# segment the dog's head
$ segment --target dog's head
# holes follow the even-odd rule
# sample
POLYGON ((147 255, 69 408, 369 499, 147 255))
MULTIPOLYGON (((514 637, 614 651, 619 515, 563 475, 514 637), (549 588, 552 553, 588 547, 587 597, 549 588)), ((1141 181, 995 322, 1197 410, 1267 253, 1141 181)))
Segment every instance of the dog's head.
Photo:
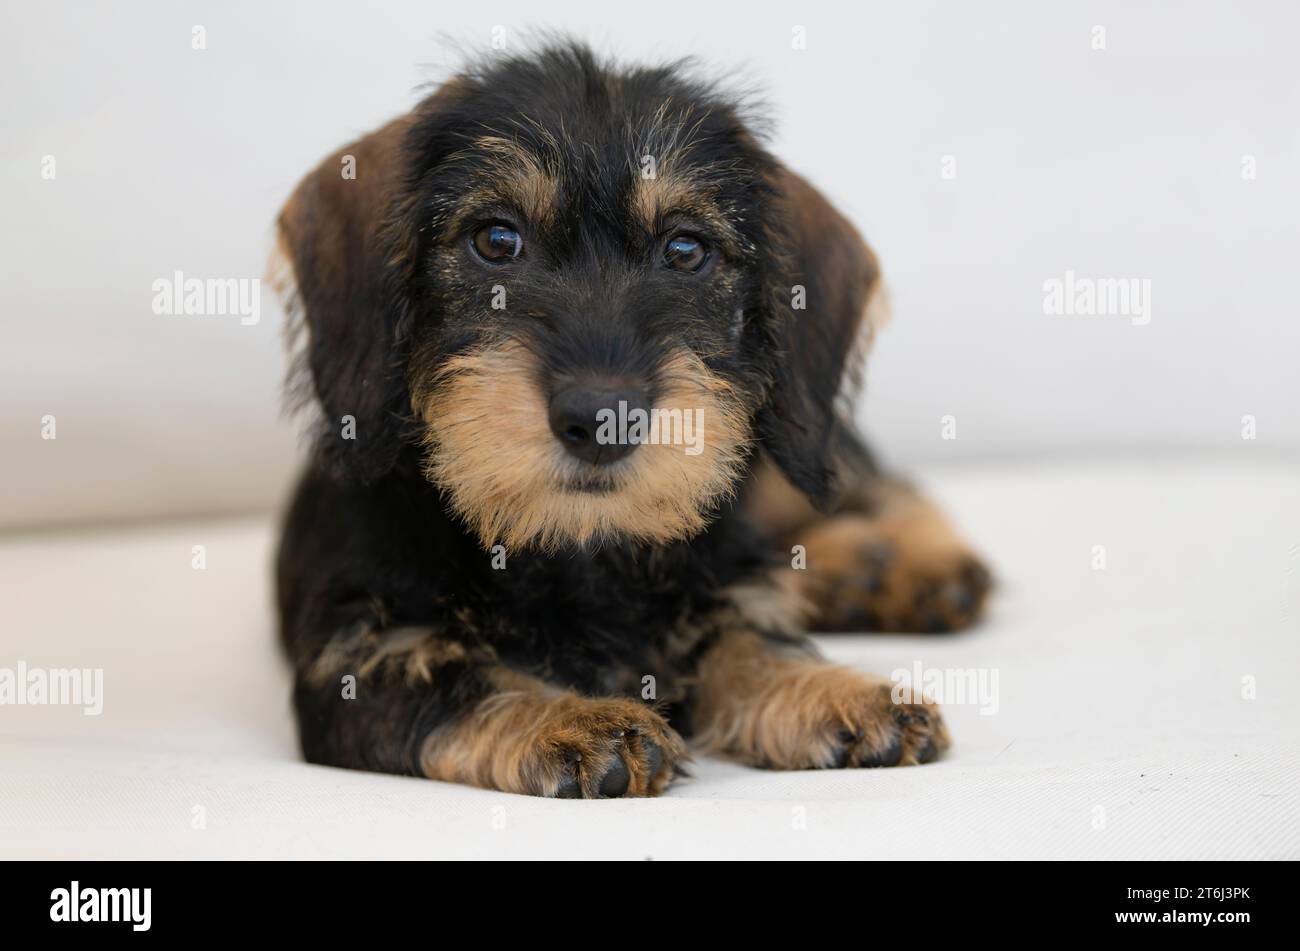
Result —
POLYGON ((766 451, 794 485, 821 504, 830 497, 836 398, 861 329, 875 265, 858 235, 812 188, 771 159, 731 101, 678 66, 617 71, 579 47, 560 46, 454 78, 407 115, 331 156, 299 186, 280 216, 281 247, 292 268, 291 306, 305 325, 303 358, 325 421, 319 448, 348 477, 374 480, 419 446, 428 476, 485 544, 561 544, 620 539, 662 542, 696 534, 735 486, 757 447, 766 451))

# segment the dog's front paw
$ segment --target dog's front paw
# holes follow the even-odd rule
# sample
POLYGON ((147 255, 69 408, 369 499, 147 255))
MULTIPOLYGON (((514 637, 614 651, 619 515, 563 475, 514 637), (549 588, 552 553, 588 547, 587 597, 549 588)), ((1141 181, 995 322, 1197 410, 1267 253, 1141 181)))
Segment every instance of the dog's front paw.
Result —
POLYGON ((484 709, 452 731, 429 738, 423 760, 425 775, 506 791, 553 798, 607 798, 657 796, 663 792, 688 757, 682 739, 656 711, 638 701, 616 698, 590 699, 570 693, 541 694, 515 693, 492 699, 484 709))
MULTIPOLYGON (((829 765, 820 754, 813 765, 827 765, 834 768, 848 768, 914 765, 931 761, 951 744, 939 707, 931 702, 897 703, 892 700, 893 684, 869 682, 855 697, 852 705, 842 719, 838 714, 841 704, 833 704, 836 714, 831 722, 836 728, 835 737, 829 741, 834 753, 829 765)), ((822 740, 811 743, 809 748, 815 752, 820 750, 822 740)))
POLYGON ((553 712, 535 738, 536 771, 541 779, 540 794, 566 798, 604 798, 654 796, 663 793, 685 756, 685 744, 660 715, 636 701, 617 699, 583 700, 553 712))
POLYGON ((860 768, 919 764, 931 761, 951 744, 938 706, 932 702, 894 703, 891 682, 865 676, 850 669, 810 659, 772 658, 749 659, 744 683, 733 685, 740 689, 706 697, 701 713, 706 727, 700 738, 704 748, 755 766, 779 769, 860 768))

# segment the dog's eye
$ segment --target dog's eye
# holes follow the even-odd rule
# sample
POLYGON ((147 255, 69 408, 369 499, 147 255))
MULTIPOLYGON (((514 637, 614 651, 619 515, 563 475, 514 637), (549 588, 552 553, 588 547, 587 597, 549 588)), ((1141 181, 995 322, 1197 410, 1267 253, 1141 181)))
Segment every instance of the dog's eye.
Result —
POLYGON ((677 234, 667 242, 664 251, 664 259, 668 266, 686 272, 697 272, 702 268, 709 256, 708 248, 701 239, 689 234, 677 234))
POLYGON ((510 225, 498 222, 485 226, 477 231, 473 239, 473 246, 480 257, 491 263, 502 263, 519 256, 523 248, 523 237, 510 225))

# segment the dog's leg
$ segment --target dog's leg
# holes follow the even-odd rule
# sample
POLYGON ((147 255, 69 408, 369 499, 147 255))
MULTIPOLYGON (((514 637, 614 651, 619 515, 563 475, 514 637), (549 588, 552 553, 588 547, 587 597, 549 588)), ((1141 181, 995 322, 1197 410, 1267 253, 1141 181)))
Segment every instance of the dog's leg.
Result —
POLYGON ((950 744, 938 707, 930 702, 894 703, 892 682, 824 661, 809 641, 793 630, 791 616, 771 590, 756 589, 736 595, 735 605, 699 622, 702 640, 688 701, 693 744, 703 752, 725 756, 753 766, 781 769, 878 767, 924 763, 934 758, 950 744))
POLYGON ((810 603, 809 627, 815 630, 844 632, 861 631, 939 632, 964 628, 978 619, 991 586, 991 574, 939 508, 908 483, 876 474, 865 460, 850 459, 839 464, 846 489, 840 508, 829 517, 816 512, 770 464, 759 467, 747 507, 748 514, 781 544, 784 559, 790 564, 778 582, 810 603))
POLYGON ((561 798, 587 798, 656 795, 664 791, 684 753, 684 745, 659 714, 641 702, 620 698, 587 698, 500 665, 491 652, 417 627, 376 630, 360 625, 329 640, 322 648, 300 659, 295 692, 304 752, 308 761, 352 768, 417 775, 516 793, 561 798))

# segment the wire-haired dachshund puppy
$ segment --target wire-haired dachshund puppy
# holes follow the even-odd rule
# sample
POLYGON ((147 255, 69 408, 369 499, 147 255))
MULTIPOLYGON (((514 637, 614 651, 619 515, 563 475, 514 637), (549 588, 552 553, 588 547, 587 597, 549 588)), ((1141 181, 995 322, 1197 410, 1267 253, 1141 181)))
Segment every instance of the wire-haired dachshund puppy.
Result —
POLYGON ((295 191, 279 217, 280 281, 297 337, 300 388, 319 411, 313 459, 289 512, 277 563, 282 638, 295 667, 294 697, 303 751, 310 762, 427 777, 552 798, 659 795, 694 750, 770 769, 851 768, 923 763, 950 742, 935 705, 893 703, 890 683, 822 660, 804 630, 952 630, 976 617, 989 575, 936 510, 912 490, 879 474, 850 424, 860 363, 883 316, 877 261, 854 229, 818 192, 767 153, 737 103, 683 67, 616 69, 577 45, 559 44, 470 71, 444 84, 412 111, 327 158, 295 191))

